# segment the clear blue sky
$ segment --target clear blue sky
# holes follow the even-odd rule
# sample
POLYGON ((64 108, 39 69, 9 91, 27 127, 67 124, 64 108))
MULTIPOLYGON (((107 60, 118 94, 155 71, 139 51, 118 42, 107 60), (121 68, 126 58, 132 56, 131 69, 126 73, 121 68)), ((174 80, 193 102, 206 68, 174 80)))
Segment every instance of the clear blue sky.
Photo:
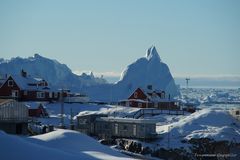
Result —
POLYGON ((145 54, 145 50, 152 45, 156 46, 163 61, 168 64, 173 76, 186 75, 192 76, 197 75, 240 75, 240 0, 203 0, 199 1, 191 0, 166 1, 156 0, 90 0, 83 1, 77 0, 34 0, 30 1, 24 0, 0 0, 0 57, 9 59, 9 58, 18 56, 25 57, 31 56, 35 53, 54 59, 66 64, 73 70, 91 70, 98 73, 109 72, 120 73, 126 66, 145 54))

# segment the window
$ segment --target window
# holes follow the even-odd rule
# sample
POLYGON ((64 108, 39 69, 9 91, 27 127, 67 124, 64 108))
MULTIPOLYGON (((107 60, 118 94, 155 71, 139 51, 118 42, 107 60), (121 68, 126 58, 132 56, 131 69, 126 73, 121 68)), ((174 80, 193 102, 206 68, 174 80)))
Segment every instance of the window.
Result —
POLYGON ((28 96, 27 95, 28 92, 26 90, 23 92, 24 96, 28 96))
POLYGON ((52 98, 52 92, 49 92, 49 98, 52 98))
POLYGON ((115 131, 116 136, 118 133, 118 125, 117 123, 114 125, 115 131))
POLYGON ((240 113, 240 111, 236 111, 236 115, 239 115, 240 113))
POLYGON ((142 108, 142 103, 138 103, 138 107, 141 108, 142 108))
POLYGON ((127 128, 127 125, 124 125, 123 128, 123 130, 127 130, 128 126, 127 128))
POLYGON ((37 92, 37 98, 45 98, 45 93, 43 92, 37 92))
POLYGON ((18 97, 18 90, 12 90, 12 97, 18 97))
POLYGON ((54 93, 54 98, 58 98, 58 93, 56 93, 58 92, 54 93))
POLYGON ((8 80, 8 87, 13 87, 13 83, 14 85, 13 81, 14 80, 8 80))
POLYGON ((134 98, 138 98, 138 93, 136 92, 134 92, 134 98))
POLYGON ((134 124, 133 127, 133 135, 136 136, 137 130, 136 124, 134 124))
POLYGON ((164 99, 165 97, 165 92, 163 90, 161 93, 161 98, 164 99))

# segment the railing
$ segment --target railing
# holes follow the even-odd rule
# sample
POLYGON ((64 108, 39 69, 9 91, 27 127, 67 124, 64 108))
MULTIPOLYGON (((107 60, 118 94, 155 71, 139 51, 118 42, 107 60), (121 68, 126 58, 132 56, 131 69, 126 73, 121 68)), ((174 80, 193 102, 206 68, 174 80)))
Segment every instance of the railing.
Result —
POLYGON ((184 111, 182 110, 161 110, 153 108, 151 109, 141 109, 136 112, 132 115, 127 115, 126 117, 128 118, 132 118, 137 119, 145 115, 151 115, 153 116, 162 114, 177 115, 184 115, 184 111))

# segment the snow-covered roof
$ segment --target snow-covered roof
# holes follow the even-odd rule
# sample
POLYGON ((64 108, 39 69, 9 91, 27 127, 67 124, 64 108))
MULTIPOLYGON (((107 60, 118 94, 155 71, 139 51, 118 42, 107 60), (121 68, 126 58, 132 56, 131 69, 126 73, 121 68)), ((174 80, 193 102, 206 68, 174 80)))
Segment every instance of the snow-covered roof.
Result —
POLYGON ((153 89, 144 88, 140 88, 147 97, 147 100, 148 98, 150 102, 172 102, 176 101, 172 99, 171 98, 170 96, 170 100, 167 94, 166 96, 165 91, 157 90, 153 88, 153 89), (161 94, 164 94, 165 97, 163 98, 162 99, 161 94))
POLYGON ((138 119, 128 118, 112 117, 100 117, 95 120, 100 121, 114 122, 133 123, 148 124, 156 124, 157 122, 156 120, 150 119, 138 119))
POLYGON ((16 83, 20 89, 25 90, 30 90, 47 91, 54 91, 48 87, 50 86, 42 86, 38 84, 43 83, 47 82, 43 79, 39 78, 34 78, 30 76, 27 76, 25 77, 21 75, 9 75, 7 79, 6 79, 4 83, 11 77, 12 77, 12 78, 16 83))

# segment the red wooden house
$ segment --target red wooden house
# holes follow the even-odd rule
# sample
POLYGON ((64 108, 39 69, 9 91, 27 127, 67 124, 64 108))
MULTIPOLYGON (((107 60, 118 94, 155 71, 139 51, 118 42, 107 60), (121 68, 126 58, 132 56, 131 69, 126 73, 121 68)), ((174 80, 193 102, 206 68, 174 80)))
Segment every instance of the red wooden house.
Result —
POLYGON ((166 95, 165 91, 153 90, 151 86, 148 86, 147 89, 138 88, 131 94, 127 100, 124 100, 120 102, 120 106, 121 105, 132 107, 145 108, 153 108, 164 109, 168 110, 168 109, 172 110, 176 110, 180 109, 180 108, 176 101, 171 99, 172 98, 168 95, 166 95))
POLYGON ((1 79, 0 90, 0 97, 7 98, 13 98, 22 101, 48 101, 57 100, 59 99, 60 95, 59 91, 57 91, 51 90, 48 84, 44 79, 38 78, 34 78, 29 75, 24 71, 22 70, 20 75, 10 75, 5 77, 5 79, 1 79))
POLYGON ((48 117, 49 116, 47 111, 45 107, 40 103, 40 104, 37 108, 29 107, 28 111, 30 112, 28 112, 30 117, 48 117))

